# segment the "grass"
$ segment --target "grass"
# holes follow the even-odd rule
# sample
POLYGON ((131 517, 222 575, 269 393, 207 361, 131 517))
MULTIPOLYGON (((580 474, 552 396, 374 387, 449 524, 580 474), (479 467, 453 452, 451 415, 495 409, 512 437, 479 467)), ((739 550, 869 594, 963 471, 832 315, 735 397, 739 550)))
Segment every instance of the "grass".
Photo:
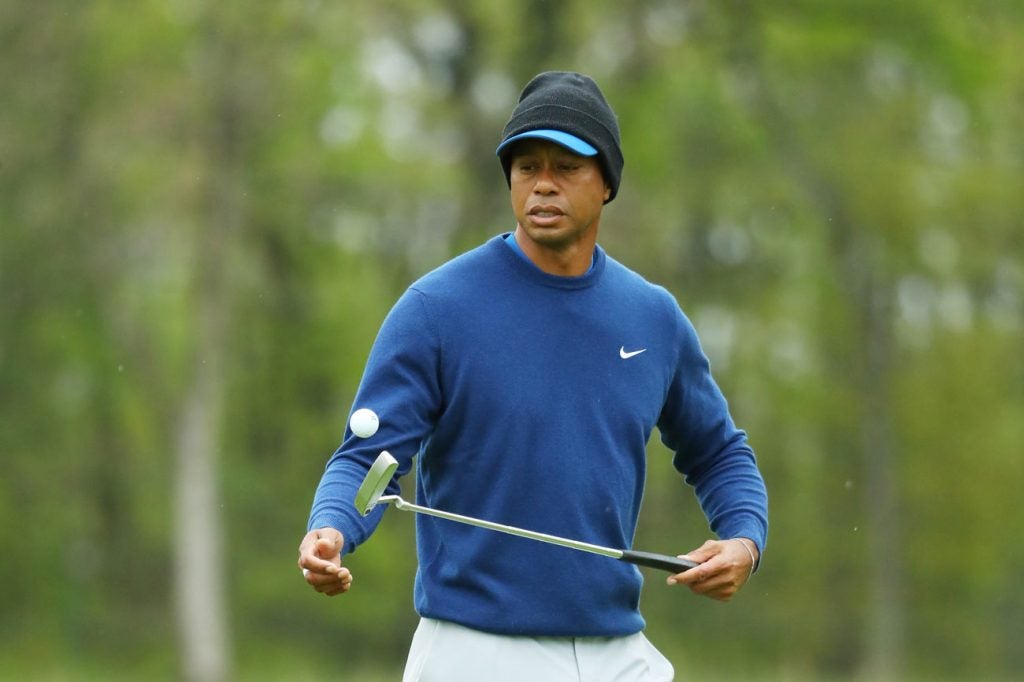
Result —
MULTIPOLYGON (((0 660, 0 682, 23 680, 30 682, 119 682, 178 680, 180 676, 175 666, 167 661, 154 661, 124 665, 118 661, 0 660)), ((402 676, 401 661, 397 666, 345 668, 343 650, 326 651, 324 660, 261 655, 254 659, 237 661, 231 679, 246 682, 322 682, 325 678, 344 682, 397 682, 402 676)), ((768 672, 753 675, 716 669, 705 669, 677 668, 677 679, 699 679, 703 682, 868 682, 862 678, 833 676, 827 674, 768 672)), ((941 678, 921 675, 908 675, 892 682, 968 682, 968 678, 958 677, 941 678)), ((1010 682, 1011 677, 994 678, 970 678, 970 682, 1010 682)))

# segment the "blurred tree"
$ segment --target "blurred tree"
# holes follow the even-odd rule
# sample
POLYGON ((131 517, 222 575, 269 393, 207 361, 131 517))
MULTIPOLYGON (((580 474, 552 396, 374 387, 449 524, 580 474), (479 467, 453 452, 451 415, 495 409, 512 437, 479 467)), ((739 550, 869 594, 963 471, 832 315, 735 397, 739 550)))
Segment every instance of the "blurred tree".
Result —
POLYGON ((246 64, 247 50, 256 43, 243 30, 250 18, 240 16, 233 4, 205 8, 196 22, 192 81, 197 95, 195 118, 187 123, 193 132, 199 170, 193 207, 191 243, 184 268, 189 272, 188 303, 192 315, 187 324, 193 338, 186 362, 187 377, 174 438, 176 455, 175 520, 175 592, 184 679, 200 682, 215 682, 229 678, 231 669, 225 584, 226 557, 220 470, 228 349, 226 345, 233 314, 235 271, 234 262, 242 237, 246 192, 244 172, 252 98, 259 95, 247 86, 254 80, 246 64))

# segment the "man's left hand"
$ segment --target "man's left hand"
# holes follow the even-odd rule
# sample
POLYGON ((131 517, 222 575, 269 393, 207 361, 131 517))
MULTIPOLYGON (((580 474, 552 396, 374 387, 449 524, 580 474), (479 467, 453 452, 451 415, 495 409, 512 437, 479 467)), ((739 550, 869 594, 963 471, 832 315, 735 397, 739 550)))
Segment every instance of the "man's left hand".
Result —
POLYGON ((688 553, 683 557, 698 562, 698 566, 668 578, 668 585, 687 585, 694 593, 727 602, 740 590, 750 577, 759 552, 753 541, 745 538, 736 538, 722 541, 708 540, 699 548, 688 553))

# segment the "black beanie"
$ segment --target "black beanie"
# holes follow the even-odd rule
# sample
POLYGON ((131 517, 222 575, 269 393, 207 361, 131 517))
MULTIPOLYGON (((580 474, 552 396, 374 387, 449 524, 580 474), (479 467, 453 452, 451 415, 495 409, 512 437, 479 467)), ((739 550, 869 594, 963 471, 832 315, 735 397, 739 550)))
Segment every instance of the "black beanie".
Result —
POLYGON ((532 130, 557 130, 576 136, 596 148, 605 180, 610 188, 609 202, 616 196, 620 182, 624 161, 620 147, 620 135, 616 116, 597 85, 589 76, 573 72, 545 72, 534 77, 523 89, 519 101, 503 131, 502 142, 497 151, 507 180, 510 184, 511 149, 515 145, 505 145, 510 138, 532 130))

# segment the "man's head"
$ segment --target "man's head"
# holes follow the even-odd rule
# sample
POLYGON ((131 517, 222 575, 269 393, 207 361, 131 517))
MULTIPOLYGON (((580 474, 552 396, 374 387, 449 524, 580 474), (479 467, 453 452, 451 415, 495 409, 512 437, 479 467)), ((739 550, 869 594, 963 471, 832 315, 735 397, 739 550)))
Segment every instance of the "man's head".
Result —
POLYGON ((611 201, 617 194, 624 162, 620 147, 620 135, 616 116, 595 82, 585 75, 571 72, 545 72, 534 77, 522 91, 519 101, 503 131, 502 140, 497 152, 507 179, 511 185, 510 172, 513 150, 521 140, 541 138, 552 141, 582 156, 596 156, 606 183, 611 191, 607 201, 611 201))

